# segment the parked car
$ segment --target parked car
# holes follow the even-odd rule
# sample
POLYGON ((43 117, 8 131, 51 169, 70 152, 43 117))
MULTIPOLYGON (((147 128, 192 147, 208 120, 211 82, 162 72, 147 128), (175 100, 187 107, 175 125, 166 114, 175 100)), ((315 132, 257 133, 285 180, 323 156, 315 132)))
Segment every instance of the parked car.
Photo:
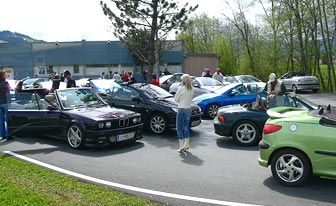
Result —
MULTIPOLYGON (((199 95, 212 92, 224 86, 224 84, 212 78, 204 77, 196 77, 192 76, 191 79, 192 86, 194 90, 194 97, 199 95)), ((179 86, 180 86, 180 82, 175 82, 170 86, 169 91, 171 94, 175 95, 177 91, 179 86)))
MULTIPOLYGON (((91 84, 94 87, 100 88, 101 91, 105 89, 105 94, 101 92, 102 96, 110 105, 131 110, 141 113, 145 124, 145 128, 147 128, 152 132, 156 134, 162 134, 167 131, 168 128, 176 128, 177 103, 174 100, 172 94, 161 88, 152 84, 138 83, 127 85, 121 85, 117 83, 111 83, 111 85, 103 84, 97 81, 101 80, 91 80, 91 84)), ((192 105, 192 113, 190 126, 193 127, 198 126, 201 122, 201 113, 200 108, 196 105, 192 105)))
POLYGON ((271 166, 271 170, 274 178, 283 185, 290 186, 297 186, 302 184, 307 181, 311 174, 323 177, 336 177, 336 149, 335 145, 336 139, 336 111, 331 109, 330 104, 326 109, 322 107, 316 110, 309 111, 298 108, 279 107, 271 109, 267 111, 269 118, 264 127, 262 140, 259 144, 260 154, 258 161, 260 165, 266 167, 271 166))
POLYGON ((318 92, 319 88, 319 79, 315 76, 309 76, 304 73, 300 72, 288 72, 281 76, 280 79, 283 83, 285 86, 287 90, 291 90, 294 92, 305 90, 311 90, 314 92, 318 92))
POLYGON ((24 91, 20 99, 14 99, 10 102, 8 121, 9 128, 12 135, 18 135, 22 134, 26 135, 30 132, 33 134, 43 134, 67 140, 70 146, 76 149, 83 148, 88 143, 103 143, 116 144, 135 141, 142 138, 143 124, 140 114, 129 110, 119 109, 111 107, 90 88, 71 88, 67 89, 56 90, 55 93, 44 95, 37 91, 32 89, 24 91))
POLYGON ((169 91, 170 86, 174 83, 177 82, 179 82, 183 73, 173 73, 175 74, 168 75, 164 75, 159 78, 160 87, 166 90, 167 91, 169 91))
POLYGON ((203 94, 193 98, 193 103, 198 105, 201 109, 203 117, 204 116, 212 119, 216 117, 218 108, 224 106, 228 105, 241 104, 246 104, 251 103, 255 101, 258 94, 262 97, 264 97, 267 95, 262 92, 264 88, 260 88, 256 85, 252 84, 245 86, 241 83, 233 83, 228 85, 224 86, 220 89, 216 90, 212 93, 203 94))
MULTIPOLYGON (((263 128, 265 123, 269 117, 266 112, 268 108, 266 99, 261 99, 257 98, 256 102, 252 104, 244 105, 237 105, 229 107, 225 106, 218 109, 218 113, 214 120, 214 125, 215 133, 222 136, 231 136, 237 144, 244 146, 249 146, 257 144, 261 139, 263 128)), ((299 95, 295 95, 295 93, 288 93, 283 96, 283 100, 281 105, 278 104, 277 106, 287 106, 308 109, 306 110, 311 110, 318 109, 319 106, 311 102, 305 98, 299 95)))
POLYGON ((224 84, 233 83, 239 83, 237 82, 243 83, 246 87, 249 84, 255 84, 260 88, 265 88, 266 84, 266 83, 256 77, 252 75, 237 75, 235 76, 225 76, 223 82, 224 84))

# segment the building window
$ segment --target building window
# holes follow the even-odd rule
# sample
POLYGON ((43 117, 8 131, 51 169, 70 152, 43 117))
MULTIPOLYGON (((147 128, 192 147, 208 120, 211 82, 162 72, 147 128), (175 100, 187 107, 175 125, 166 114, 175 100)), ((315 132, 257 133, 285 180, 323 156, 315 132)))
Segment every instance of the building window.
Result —
POLYGON ((74 65, 74 73, 78 74, 79 72, 79 65, 74 65))

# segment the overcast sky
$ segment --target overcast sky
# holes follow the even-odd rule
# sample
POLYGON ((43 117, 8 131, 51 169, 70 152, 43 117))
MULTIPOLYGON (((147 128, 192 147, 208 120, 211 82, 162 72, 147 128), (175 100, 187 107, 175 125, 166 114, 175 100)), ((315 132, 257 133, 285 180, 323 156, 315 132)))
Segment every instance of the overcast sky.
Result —
MULTIPOLYGON (((109 30, 110 24, 110 20, 104 15, 100 6, 100 0, 1 0, 0 7, 1 8, 0 15, 1 22, 0 25, 0 31, 7 30, 24 34, 36 39, 52 42, 55 41, 79 41, 83 39, 90 41, 96 41, 115 40, 115 39, 109 30)), ((222 0, 189 0, 189 5, 194 5, 198 4, 199 6, 195 14, 207 13, 209 17, 220 17, 225 8, 225 5, 222 0)), ((182 3, 188 0, 178 0, 182 3)), ((103 1, 109 3, 109 0, 103 1)))

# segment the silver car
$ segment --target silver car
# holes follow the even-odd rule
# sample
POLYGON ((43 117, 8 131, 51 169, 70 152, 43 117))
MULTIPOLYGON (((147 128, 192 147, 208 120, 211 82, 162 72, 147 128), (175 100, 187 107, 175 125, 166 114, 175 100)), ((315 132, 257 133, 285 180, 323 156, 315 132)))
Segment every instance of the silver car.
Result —
POLYGON ((303 90, 312 90, 313 92, 317 92, 319 89, 319 79, 315 76, 309 76, 304 73, 300 72, 288 72, 284 74, 280 79, 284 84, 287 90, 291 90, 294 92, 295 92, 303 90))

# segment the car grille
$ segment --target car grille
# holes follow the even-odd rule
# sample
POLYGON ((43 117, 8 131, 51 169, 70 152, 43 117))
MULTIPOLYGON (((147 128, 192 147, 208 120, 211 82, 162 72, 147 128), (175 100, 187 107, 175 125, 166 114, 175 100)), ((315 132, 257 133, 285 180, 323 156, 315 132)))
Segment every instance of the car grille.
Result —
POLYGON ((119 122, 119 127, 125 127, 129 125, 129 119, 120 119, 119 122))

